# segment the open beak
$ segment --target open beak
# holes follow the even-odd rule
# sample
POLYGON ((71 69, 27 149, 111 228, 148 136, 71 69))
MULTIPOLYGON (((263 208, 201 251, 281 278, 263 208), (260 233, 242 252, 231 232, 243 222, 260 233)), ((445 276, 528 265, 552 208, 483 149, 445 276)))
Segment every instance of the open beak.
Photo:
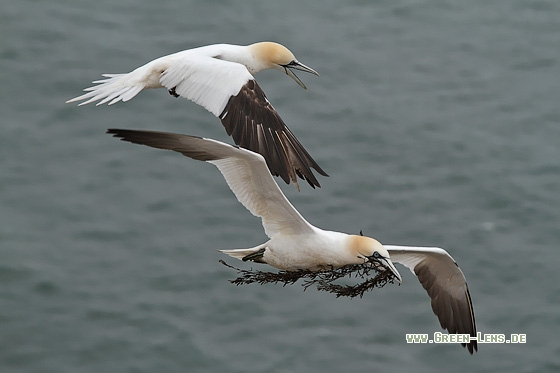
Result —
POLYGON ((295 60, 286 65, 281 65, 284 69, 286 74, 296 81, 296 83, 306 90, 307 90, 307 88, 303 82, 298 78, 292 70, 292 69, 306 72, 319 76, 319 75, 316 71, 305 65, 295 60))

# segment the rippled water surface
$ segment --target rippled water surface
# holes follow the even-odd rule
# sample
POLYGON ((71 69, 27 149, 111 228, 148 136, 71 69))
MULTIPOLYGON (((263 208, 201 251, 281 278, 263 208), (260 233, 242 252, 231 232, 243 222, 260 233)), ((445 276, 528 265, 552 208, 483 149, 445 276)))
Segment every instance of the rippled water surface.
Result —
POLYGON ((555 372, 560 370, 559 325, 560 163, 560 5, 555 1, 325 1, 230 2, 220 1, 4 1, 0 6, 0 372, 259 372, 470 371, 555 372), (300 73, 310 92, 306 92, 277 70, 259 73, 259 83, 291 129, 331 177, 321 179, 321 190, 280 185, 307 220, 320 227, 354 233, 361 230, 385 243, 445 247, 460 265, 468 280, 480 333, 526 333, 526 344, 481 344, 473 357, 458 345, 406 344, 405 333, 433 333, 442 329, 430 308, 429 299, 414 276, 400 266, 405 282, 371 292, 362 299, 346 300, 299 286, 251 285, 236 287, 227 282, 236 275, 217 261, 225 258, 215 249, 251 247, 267 240, 260 223, 235 200, 216 168, 170 153, 122 143, 103 133, 110 127, 153 129, 203 136, 230 142, 218 119, 186 100, 171 98, 164 90, 143 92, 131 101, 110 106, 76 106, 63 103, 105 73, 126 72, 154 58, 180 50, 213 43, 245 44, 272 39, 288 46, 301 61, 320 72, 321 77, 300 73))

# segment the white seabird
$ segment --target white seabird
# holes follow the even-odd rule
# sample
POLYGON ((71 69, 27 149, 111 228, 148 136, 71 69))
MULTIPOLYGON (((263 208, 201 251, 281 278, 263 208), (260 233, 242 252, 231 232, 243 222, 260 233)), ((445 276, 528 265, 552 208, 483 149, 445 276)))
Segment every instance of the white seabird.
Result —
MULTIPOLYGON (((261 218, 264 229, 269 241, 249 249, 219 250, 226 254, 242 260, 268 264, 279 269, 293 271, 302 269, 316 270, 353 264, 371 263, 391 271, 400 283, 402 279, 393 261, 408 267, 417 277, 430 296, 432 308, 442 327, 452 333, 467 334, 476 338, 476 327, 473 308, 466 280, 458 265, 446 251, 440 248, 383 245, 373 238, 320 229, 307 222, 287 199, 271 175, 262 156, 256 153, 211 139, 162 132, 110 129, 106 132, 124 141, 178 152, 193 159, 212 163, 218 168, 238 200, 254 215, 261 218)), ((470 353, 477 349, 476 339, 467 344, 470 353)))
POLYGON ((254 78, 255 73, 268 69, 276 69, 284 72, 291 77, 303 88, 308 89, 292 70, 298 70, 318 75, 316 71, 298 61, 290 50, 280 44, 271 42, 262 42, 244 46, 222 44, 210 45, 183 51, 158 58, 126 74, 103 74, 107 79, 94 81, 97 85, 84 89, 87 93, 67 101, 67 103, 82 101, 79 106, 98 101, 97 106, 106 103, 111 105, 121 101, 129 101, 141 91, 148 88, 167 88, 174 97, 182 96, 202 106, 220 119, 227 132, 234 140, 237 145, 259 153, 264 156, 272 174, 280 177, 288 184, 291 180, 298 189, 297 177, 304 179, 313 187, 320 185, 310 168, 314 168, 321 175, 328 176, 308 153, 289 129, 268 100, 254 78))

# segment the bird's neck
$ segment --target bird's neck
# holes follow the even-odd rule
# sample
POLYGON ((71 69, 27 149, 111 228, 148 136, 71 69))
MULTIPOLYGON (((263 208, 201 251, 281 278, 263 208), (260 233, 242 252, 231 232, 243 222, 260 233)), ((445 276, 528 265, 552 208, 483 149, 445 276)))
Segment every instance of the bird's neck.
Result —
POLYGON ((244 65, 249 71, 253 75, 257 73, 271 67, 266 63, 257 57, 253 52, 252 48, 249 46, 227 45, 222 45, 214 54, 214 58, 237 63, 244 65))

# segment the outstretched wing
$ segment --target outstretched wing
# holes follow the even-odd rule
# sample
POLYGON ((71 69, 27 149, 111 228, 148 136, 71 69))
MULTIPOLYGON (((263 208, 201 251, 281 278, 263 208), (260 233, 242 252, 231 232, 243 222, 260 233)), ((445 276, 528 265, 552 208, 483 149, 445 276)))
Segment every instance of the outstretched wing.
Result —
POLYGON ((67 103, 82 101, 79 106, 98 101, 97 106, 106 103, 112 105, 120 101, 128 101, 141 91, 150 88, 162 88, 173 89, 174 93, 190 100, 202 106, 216 116, 221 114, 232 96, 236 95, 249 80, 254 79, 245 66, 237 63, 222 60, 203 54, 193 53, 193 49, 158 58, 125 74, 103 74, 107 79, 94 81, 97 85, 84 89, 86 93, 67 101, 67 103))
MULTIPOLYGON (((444 250, 440 248, 398 246, 382 245, 389 251, 391 260, 407 267, 417 276, 420 282, 431 298, 431 304, 433 311, 439 319, 441 327, 448 330, 452 334, 468 334, 472 337, 476 337, 476 326, 473 307, 465 276, 451 256, 444 250)), ((477 349, 477 341, 473 340, 466 344, 470 353, 477 349)))
POLYGON ((265 232, 271 238, 276 235, 283 234, 294 235, 313 232, 314 227, 306 221, 286 198, 271 175, 262 156, 251 151, 210 139, 171 133, 116 129, 108 129, 108 133, 125 141, 178 152, 193 159, 209 162, 218 167, 230 188, 239 200, 252 214, 261 218, 265 232))
POLYGON ((311 171, 313 167, 320 175, 329 176, 313 159, 286 125, 269 101, 257 82, 251 79, 243 86, 237 94, 231 97, 223 111, 219 116, 228 134, 232 136, 236 144, 263 155, 271 172, 275 176, 279 176, 287 183, 291 181, 297 185, 297 178, 299 177, 305 180, 313 187, 321 185, 311 171))
POLYGON ((220 119, 227 132, 237 145, 261 154, 264 158, 272 175, 279 176, 287 183, 291 181, 297 186, 298 177, 306 180, 311 187, 321 186, 310 168, 314 168, 320 175, 329 176, 314 160, 294 135, 271 104, 263 91, 244 65, 208 57, 180 58, 165 70, 161 78, 162 85, 179 95, 187 98, 206 108, 220 119))
POLYGON ((107 103, 111 105, 120 101, 128 101, 144 89, 165 87, 176 95, 184 97, 202 106, 220 119, 228 134, 232 136, 236 144, 263 155, 272 174, 280 177, 288 184, 291 180, 298 188, 297 177, 305 180, 313 187, 321 187, 311 168, 324 176, 329 176, 313 159, 285 124, 245 66, 241 64, 216 58, 210 55, 194 53, 190 50, 158 58, 126 74, 103 74, 107 79, 94 81, 97 85, 84 89, 87 93, 67 101, 67 103, 81 101, 80 105, 98 101, 97 105, 107 103))

